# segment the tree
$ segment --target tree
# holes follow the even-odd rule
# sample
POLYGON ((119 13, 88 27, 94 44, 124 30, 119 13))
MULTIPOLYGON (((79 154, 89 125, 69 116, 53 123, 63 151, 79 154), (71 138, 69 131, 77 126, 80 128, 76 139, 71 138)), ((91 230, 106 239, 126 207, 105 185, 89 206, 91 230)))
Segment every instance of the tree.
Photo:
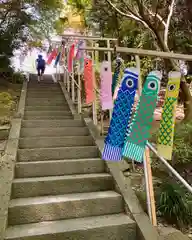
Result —
MULTIPOLYGON (((170 50, 169 45, 169 41, 170 37, 169 33, 172 17, 174 13, 178 3, 174 0, 147 0, 145 1, 141 0, 125 1, 121 1, 121 3, 114 1, 108 0, 104 0, 122 16, 126 17, 126 18, 134 20, 146 28, 151 34, 156 43, 158 48, 163 51, 169 52, 170 50)), ((189 121, 192 117, 192 97, 190 91, 187 86, 187 85, 183 78, 181 85, 182 97, 184 102, 185 118, 184 120, 189 121)), ((165 62, 170 63, 173 70, 179 70, 178 61, 170 60, 165 62)), ((189 0, 188 3, 189 5, 189 0)))
POLYGON ((47 37, 48 34, 46 35, 48 27, 46 26, 53 27, 49 25, 50 21, 52 25, 51 19, 50 15, 60 11, 62 5, 63 0, 25 0, 27 1, 19 0, 2 0, 0 3, 0 60, 1 72, 5 72, 8 71, 10 63, 10 57, 12 57, 14 49, 19 48, 23 42, 27 42, 32 37, 36 36, 36 40, 40 38, 39 37, 37 33, 41 32, 44 37, 47 37), (32 30, 36 29, 36 35, 35 35, 34 31, 32 30), (38 19, 41 19, 40 25, 38 19), (47 19, 49 15, 50 19, 47 19), (45 15, 47 18, 46 20, 45 15), (44 27, 43 29, 42 24, 44 27))
MULTIPOLYGON (((112 0, 100 0, 102 1, 95 0, 92 5, 89 16, 92 20, 98 22, 102 33, 109 32, 115 34, 119 39, 119 46, 122 41, 125 46, 144 47, 151 49, 155 49, 168 52, 171 50, 182 52, 186 52, 185 48, 191 46, 190 42, 192 29, 191 13, 189 9, 191 5, 190 0, 131 0, 127 1, 123 0, 122 1, 112 0)), ((181 85, 181 89, 182 93, 181 96, 184 103, 185 115, 185 121, 192 119, 192 97, 187 85, 183 78, 181 85)), ((165 60, 165 66, 167 70, 179 70, 179 66, 178 61, 172 60, 165 60)), ((71 0, 77 9, 81 6, 81 12, 84 6, 85 7, 84 12, 85 12, 86 6, 83 0, 71 0)))

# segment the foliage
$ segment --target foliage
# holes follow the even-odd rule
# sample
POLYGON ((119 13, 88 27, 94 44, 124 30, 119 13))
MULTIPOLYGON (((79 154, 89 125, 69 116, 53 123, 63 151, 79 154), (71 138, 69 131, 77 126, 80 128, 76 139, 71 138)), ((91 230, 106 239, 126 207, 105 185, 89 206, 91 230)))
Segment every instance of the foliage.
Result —
MULTIPOLYGON (((192 195, 187 193, 183 187, 176 182, 174 182, 167 178, 160 182, 162 183, 154 186, 156 204, 156 208, 157 214, 158 216, 163 218, 167 223, 172 224, 176 224, 178 228, 181 228, 189 226, 192 224, 192 195)), ((141 190, 136 189, 136 194, 143 209, 146 213, 148 213, 147 204, 147 197, 145 189, 141 190)))
POLYGON ((49 11, 45 11, 43 8, 40 12, 39 10, 39 15, 38 15, 36 20, 33 20, 32 24, 29 25, 30 37, 36 41, 45 39, 51 42, 51 35, 55 33, 60 32, 60 34, 63 30, 63 25, 61 21, 59 19, 59 14, 61 13, 62 7, 62 5, 60 9, 56 8, 50 9, 49 11))
POLYGON ((12 96, 7 92, 1 92, 0 95, 0 103, 3 104, 7 104, 12 100, 12 96))
POLYGON ((26 76, 21 72, 14 72, 12 76, 11 82, 14 83, 19 83, 17 84, 24 83, 22 82, 26 80, 26 76))
POLYGON ((14 103, 11 95, 7 92, 1 92, 0 95, 0 103, 1 115, 3 111, 4 113, 4 110, 9 109, 11 109, 13 105, 13 103, 14 103))
MULTIPOLYGON (((191 163, 192 161, 192 121, 188 122, 189 123, 176 124, 175 129, 173 155, 173 159, 172 163, 174 164, 185 163, 191 163)), ((151 140, 154 144, 155 143, 157 142, 158 135, 158 131, 152 135, 151 140)))
POLYGON ((178 162, 183 163, 192 162, 192 121, 185 124, 178 124, 176 128, 175 136, 174 141, 174 162, 178 162))
POLYGON ((14 50, 19 48, 25 42, 34 40, 41 39, 40 35, 46 37, 47 37, 47 30, 50 25, 49 23, 53 24, 52 17, 55 16, 58 11, 61 7, 62 0, 46 0, 40 1, 32 0, 20 1, 11 0, 7 1, 1 1, 0 6, 0 65, 1 67, 0 72, 10 72, 10 59, 13 55, 14 50))
POLYGON ((165 181, 165 182, 161 184, 159 191, 157 195, 157 210, 160 216, 162 216, 168 223, 175 224, 180 228, 185 227, 192 224, 192 213, 191 196, 186 195, 186 194, 183 188, 179 184, 165 181))

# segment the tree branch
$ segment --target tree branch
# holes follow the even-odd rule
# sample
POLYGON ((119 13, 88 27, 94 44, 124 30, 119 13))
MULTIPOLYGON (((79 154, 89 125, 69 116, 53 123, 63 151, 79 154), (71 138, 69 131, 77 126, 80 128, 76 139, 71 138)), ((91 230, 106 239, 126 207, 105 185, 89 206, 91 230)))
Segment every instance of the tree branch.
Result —
POLYGON ((168 45, 168 38, 169 28, 171 20, 171 16, 172 17, 175 4, 176 0, 172 0, 172 1, 169 8, 170 9, 169 12, 167 20, 165 27, 164 36, 164 41, 167 47, 168 45))
POLYGON ((135 16, 133 13, 129 13, 129 14, 123 12, 119 9, 109 0, 104 0, 107 1, 109 5, 113 8, 121 15, 131 19, 137 21, 141 23, 147 28, 149 28, 147 24, 139 17, 135 16))

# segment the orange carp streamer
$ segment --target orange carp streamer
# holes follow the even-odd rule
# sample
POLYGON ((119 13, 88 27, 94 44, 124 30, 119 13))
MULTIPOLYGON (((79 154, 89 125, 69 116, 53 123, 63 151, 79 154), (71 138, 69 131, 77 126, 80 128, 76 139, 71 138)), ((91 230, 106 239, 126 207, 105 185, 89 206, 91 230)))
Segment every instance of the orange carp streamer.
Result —
POLYGON ((91 59, 85 59, 84 70, 84 80, 86 95, 86 104, 89 104, 93 102, 94 100, 94 93, 93 78, 93 73, 92 75, 93 68, 92 70, 93 66, 92 61, 91 59))

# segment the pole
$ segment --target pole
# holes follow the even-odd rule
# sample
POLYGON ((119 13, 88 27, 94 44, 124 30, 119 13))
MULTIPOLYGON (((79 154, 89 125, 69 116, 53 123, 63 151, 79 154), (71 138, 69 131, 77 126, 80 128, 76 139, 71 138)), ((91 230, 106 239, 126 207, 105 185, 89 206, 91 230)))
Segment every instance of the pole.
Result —
POLYGON ((146 147, 145 156, 146 165, 146 169, 148 177, 148 186, 149 194, 151 209, 151 219, 153 226, 155 226, 156 228, 157 224, 156 210, 154 194, 153 183, 151 167, 150 160, 150 154, 149 149, 150 148, 146 147))
MULTIPOLYGON (((94 56, 94 52, 90 53, 92 54, 92 76, 93 80, 94 94, 94 99, 92 107, 93 115, 93 119, 94 125, 98 126, 97 125, 97 105, 96 90, 96 86, 95 75, 95 71, 94 56)), ((92 40, 92 42, 92 47, 94 44, 92 40)))
POLYGON ((149 184, 148 173, 147 168, 146 157, 145 152, 143 158, 144 167, 145 183, 146 190, 147 200, 147 205, 149 217, 152 223, 152 218, 151 205, 151 201, 149 191, 149 184))
MULTIPOLYGON (((108 61, 111 65, 111 53, 112 52, 108 51, 108 61)), ((110 46, 110 40, 107 40, 107 47, 109 50, 110 46)), ((112 111, 110 108, 109 113, 110 120, 112 117, 112 111)))
POLYGON ((72 62, 72 67, 71 80, 71 84, 72 98, 73 104, 75 101, 75 89, 74 76, 74 70, 73 59, 72 62))
POLYGON ((80 49, 91 51, 107 51, 121 53, 126 53, 134 55, 143 56, 160 57, 164 59, 172 59, 188 61, 192 61, 192 55, 182 54, 170 52, 166 52, 150 50, 140 49, 134 48, 116 47, 116 49, 111 48, 107 48, 101 47, 102 48, 90 47, 85 47, 87 48, 82 48, 80 49))
POLYGON ((136 56, 135 54, 136 66, 139 71, 138 84, 138 91, 139 97, 141 95, 142 89, 142 84, 141 71, 140 62, 140 58, 137 54, 136 56))
POLYGON ((81 114, 82 105, 81 104, 81 80, 80 67, 80 63, 78 63, 78 88, 77 89, 78 93, 77 91, 78 97, 77 95, 78 99, 78 113, 81 114))

